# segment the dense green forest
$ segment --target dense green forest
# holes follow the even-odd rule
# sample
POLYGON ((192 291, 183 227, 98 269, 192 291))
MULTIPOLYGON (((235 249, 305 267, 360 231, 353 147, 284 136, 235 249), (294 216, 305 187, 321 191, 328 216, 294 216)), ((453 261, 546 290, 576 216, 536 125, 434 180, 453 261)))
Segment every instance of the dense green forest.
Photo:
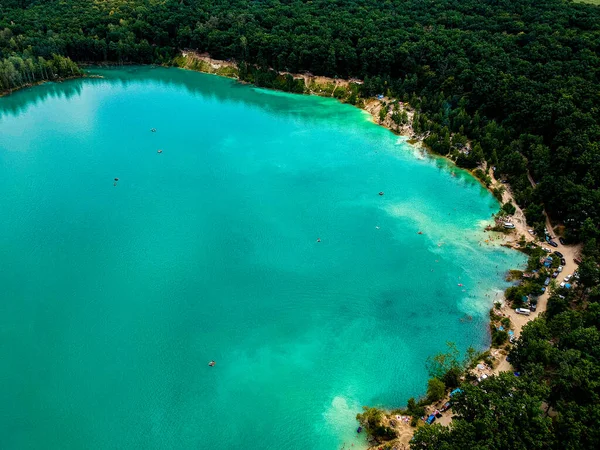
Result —
POLYGON ((454 428, 427 427, 418 432, 413 448, 460 449, 527 449, 531 448, 576 449, 596 448, 600 440, 600 300, 598 263, 600 253, 600 7, 561 0, 114 0, 1 0, 0 5, 0 90, 5 91, 38 81, 78 75, 80 62, 148 63, 171 64, 181 49, 193 49, 219 59, 236 59, 244 69, 247 62, 267 74, 269 69, 363 79, 360 95, 386 94, 406 101, 418 111, 413 125, 434 151, 444 155, 471 142, 471 152, 456 162, 472 169, 484 160, 496 168, 496 176, 508 180, 531 225, 543 235, 545 210, 555 222, 564 224, 564 238, 585 243, 581 280, 576 290, 554 294, 547 314, 527 326, 511 357, 523 376, 506 375, 488 380, 476 387, 467 386, 457 400, 454 428))

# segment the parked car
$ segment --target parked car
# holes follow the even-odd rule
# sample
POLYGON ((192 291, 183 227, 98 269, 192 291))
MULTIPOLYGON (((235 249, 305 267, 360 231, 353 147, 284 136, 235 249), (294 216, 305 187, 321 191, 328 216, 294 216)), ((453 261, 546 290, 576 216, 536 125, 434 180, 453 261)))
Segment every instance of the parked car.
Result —
POLYGON ((572 275, 567 275, 564 279, 565 282, 569 282, 572 277, 572 275))
POLYGON ((531 312, 530 309, 524 308, 516 308, 515 311, 517 314, 528 315, 526 316, 530 315, 531 312))
POLYGON ((549 253, 553 252, 551 250, 551 249, 544 247, 541 248, 546 252, 549 253))
POLYGON ((559 237, 559 241, 562 245, 566 245, 566 241, 561 237, 559 237))
POLYGON ((566 282, 561 282, 560 285, 561 288, 564 288, 566 284, 564 283, 566 282))
MULTIPOLYGON (((544 282, 544 285, 547 286, 548 286, 551 280, 550 281, 550 277, 547 277, 544 282)), ((565 281, 569 281, 567 280, 565 279, 565 281)))
POLYGON ((531 304, 529 307, 530 311, 535 312, 537 308, 537 305, 535 304, 531 304))
POLYGON ((556 271, 550 276, 553 278, 557 278, 559 274, 559 273, 560 272, 556 271))
POLYGON ((562 252, 556 251, 553 253, 559 257, 559 258, 563 258, 565 256, 561 253, 562 252))
POLYGON ((561 258, 561 264, 562 266, 566 265, 566 261, 565 258, 561 258))
POLYGON ((556 247, 558 247, 558 245, 555 241, 551 240, 548 241, 548 242, 551 246, 556 247))
POLYGON ((446 411, 451 407, 451 403, 450 402, 446 402, 442 407, 440 410, 441 412, 445 412, 446 411))
POLYGON ((558 273, 562 272, 563 268, 563 266, 561 265, 557 268, 557 272, 560 272, 558 273))

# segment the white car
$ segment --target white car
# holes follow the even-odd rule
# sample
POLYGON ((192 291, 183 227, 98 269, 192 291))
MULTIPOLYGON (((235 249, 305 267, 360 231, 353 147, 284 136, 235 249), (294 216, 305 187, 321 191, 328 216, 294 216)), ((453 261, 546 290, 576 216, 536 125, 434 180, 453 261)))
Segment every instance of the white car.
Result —
POLYGON ((561 288, 565 287, 565 282, 561 282, 560 285, 561 288))
POLYGON ((544 247, 542 247, 543 250, 548 253, 551 253, 552 251, 551 249, 544 247))
POLYGON ((559 273, 562 272, 563 268, 562 264, 561 266, 558 266, 557 270, 559 273))
POLYGON ((572 277, 572 275, 567 275, 564 279, 565 282, 569 282, 572 277))

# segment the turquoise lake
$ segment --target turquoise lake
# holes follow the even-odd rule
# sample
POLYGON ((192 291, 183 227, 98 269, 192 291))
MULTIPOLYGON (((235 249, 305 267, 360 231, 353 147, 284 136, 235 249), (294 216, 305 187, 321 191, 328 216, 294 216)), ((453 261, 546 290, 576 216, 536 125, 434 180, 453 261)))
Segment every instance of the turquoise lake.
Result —
POLYGON ((488 312, 497 291, 506 287, 502 274, 524 263, 524 256, 500 247, 482 245, 482 225, 499 206, 474 178, 441 159, 430 157, 372 121, 365 112, 331 99, 277 93, 243 85, 227 79, 175 69, 133 68, 92 71, 105 77, 38 86, 0 99, 0 449, 335 449, 352 443, 359 449, 365 436, 357 436, 355 416, 363 405, 402 406, 409 397, 424 394, 427 378, 425 358, 445 349, 446 341, 454 341, 462 351, 471 345, 479 349, 489 344, 488 312))

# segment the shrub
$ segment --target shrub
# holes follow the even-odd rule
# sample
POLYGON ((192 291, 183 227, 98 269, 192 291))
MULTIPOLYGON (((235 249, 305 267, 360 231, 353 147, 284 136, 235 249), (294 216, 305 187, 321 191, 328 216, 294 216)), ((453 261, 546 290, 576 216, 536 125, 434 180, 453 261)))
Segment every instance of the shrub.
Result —
POLYGON ((365 406, 362 413, 357 414, 356 418, 366 429, 371 436, 385 440, 390 440, 396 438, 396 431, 382 424, 383 412, 376 408, 370 408, 365 406))
POLYGON ((427 400, 431 403, 437 402, 445 396, 446 391, 446 387, 445 383, 441 380, 437 378, 432 378, 428 380, 427 396, 427 400))
POLYGON ((459 386, 461 382, 462 370, 460 367, 452 367, 443 375, 442 380, 448 388, 454 388, 459 386))
POLYGON ((492 345, 495 347, 499 347, 506 343, 508 340, 508 334, 507 332, 502 330, 498 330, 494 327, 492 327, 492 345))
POLYGON ((502 205, 502 206, 501 210, 507 215, 512 215, 516 212, 516 208, 513 203, 509 201, 502 205))
POLYGON ((414 398, 411 397, 408 401, 407 404, 407 411, 410 416, 418 418, 421 417, 425 415, 425 409, 423 405, 419 403, 416 402, 414 398))

